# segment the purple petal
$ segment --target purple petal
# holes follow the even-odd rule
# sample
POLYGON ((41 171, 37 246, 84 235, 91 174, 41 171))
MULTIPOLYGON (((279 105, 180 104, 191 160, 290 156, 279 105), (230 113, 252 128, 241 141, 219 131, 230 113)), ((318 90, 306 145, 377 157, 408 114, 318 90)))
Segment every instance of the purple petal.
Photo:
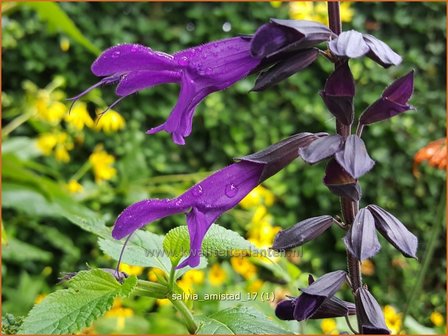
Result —
POLYGON ((356 307, 354 304, 340 299, 334 296, 324 301, 324 302, 319 308, 311 317, 310 319, 316 319, 333 318, 346 316, 351 315, 356 315, 356 307))
POLYGON ((330 76, 327 80, 324 89, 321 93, 321 96, 330 112, 341 122, 346 125, 351 125, 353 121, 354 115, 353 98, 355 94, 355 83, 347 62, 345 62, 337 68, 330 76))
POLYGON ((308 287, 302 289, 302 292, 311 295, 321 296, 326 297, 330 297, 334 295, 339 289, 346 280, 347 274, 345 271, 333 271, 322 276, 315 281, 308 287))
POLYGON ((116 94, 119 96, 126 96, 132 94, 136 92, 159 84, 170 83, 176 83, 180 82, 181 75, 179 72, 171 71, 160 71, 143 70, 139 71, 130 72, 129 74, 123 75, 116 89, 116 94))
POLYGON ((256 83, 251 91, 261 91, 265 89, 273 86, 281 81, 306 68, 316 60, 318 55, 318 50, 313 48, 298 52, 282 61, 265 71, 260 73, 256 80, 256 83))
POLYGON ((172 70, 176 69, 176 64, 174 61, 173 56, 162 52, 154 51, 150 48, 136 44, 125 44, 121 45, 115 46, 104 51, 94 62, 91 67, 91 71, 97 76, 106 76, 118 73, 123 73, 140 70, 172 70))
POLYGON ((377 254, 381 247, 377 237, 374 218, 368 209, 369 208, 363 208, 358 213, 355 218, 353 223, 344 239, 344 242, 350 253, 355 256, 358 260, 362 260, 370 258, 376 254, 377 254))
POLYGON ((115 239, 120 239, 126 236, 147 224, 154 221, 168 216, 186 211, 192 204, 187 202, 179 202, 180 197, 177 199, 155 199, 145 200, 135 203, 124 210, 118 217, 113 228, 112 235, 115 239))
POLYGON ((312 164, 316 163, 325 159, 332 156, 342 148, 344 138, 339 135, 333 135, 331 136, 321 137, 313 142, 308 146, 299 149, 299 154, 302 159, 306 162, 312 164))
POLYGON ((356 179, 351 176, 340 166, 336 160, 332 159, 327 165, 326 170, 326 174, 323 180, 325 185, 328 187, 331 192, 339 196, 348 198, 354 201, 358 201, 361 197, 361 189, 356 179))
POLYGON ((386 325, 384 317, 381 308, 378 303, 368 290, 362 287, 357 289, 355 296, 355 301, 357 309, 357 317, 359 321, 362 328, 360 331, 361 334, 391 334, 386 325))
POLYGON ((357 58, 362 56, 368 53, 370 49, 366 42, 365 42, 362 34, 358 32, 353 30, 348 30, 350 31, 343 32, 335 39, 329 42, 329 47, 332 53, 338 56, 342 56, 350 58, 357 58))
POLYGON ((289 137, 267 148, 252 154, 237 158, 234 160, 238 160, 263 164, 264 166, 263 172, 260 177, 260 183, 276 173, 283 168, 297 157, 299 148, 307 146, 320 137, 327 135, 324 133, 319 133, 315 134, 306 132, 301 133, 289 137))
POLYGON ((386 68, 392 65, 399 65, 402 61, 402 57, 392 50, 387 44, 373 36, 368 34, 363 34, 364 40, 371 50, 367 56, 386 68))
POLYGON ((382 95, 383 96, 366 109, 361 116, 359 122, 364 125, 370 124, 375 122, 384 120, 409 110, 414 109, 408 102, 413 93, 414 86, 413 82, 414 70, 393 82, 391 85, 386 88, 382 95))
POLYGON ((416 253, 418 245, 418 238, 410 232, 397 218, 377 205, 369 205, 368 208, 374 217, 377 230, 395 247, 405 256, 417 259, 416 253))
POLYGON ((275 309, 275 314, 279 319, 284 320, 294 320, 293 311, 294 313, 294 301, 290 299, 285 299, 287 300, 283 300, 278 303, 275 309))
POLYGON ((346 139, 343 150, 335 154, 335 158, 345 171, 350 174, 353 178, 357 179, 358 178, 366 173, 371 170, 375 163, 369 156, 366 149, 365 145, 363 141, 359 136, 355 135, 350 135, 346 139))
POLYGON ((272 249, 279 251, 283 251, 289 249, 302 245, 307 242, 314 239, 319 236, 329 228, 333 224, 334 220, 331 216, 325 215, 307 219, 300 222, 296 224, 292 227, 286 230, 280 231, 276 236, 273 244, 272 249))
POLYGON ((267 23, 258 28, 253 37, 251 43, 251 54, 255 57, 260 59, 265 57, 271 54, 285 46, 295 41, 300 41, 305 35, 293 29, 272 23, 267 23))

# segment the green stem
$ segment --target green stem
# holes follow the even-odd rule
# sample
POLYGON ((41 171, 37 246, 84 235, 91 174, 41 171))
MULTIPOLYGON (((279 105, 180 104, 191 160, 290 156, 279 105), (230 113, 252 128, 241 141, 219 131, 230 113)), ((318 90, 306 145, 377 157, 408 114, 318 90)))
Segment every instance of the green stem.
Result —
POLYGON ((174 265, 173 265, 170 272, 169 279, 169 289, 172 293, 174 287, 175 277, 175 273, 176 269, 174 265))
POLYGON ((2 134, 2 138, 5 138, 16 129, 35 115, 35 112, 27 112, 29 113, 22 114, 13 120, 7 125, 3 128, 2 134))
POLYGON ((188 331, 191 334, 195 334, 198 328, 197 324, 196 323, 192 314, 184 302, 180 300, 176 300, 170 297, 169 298, 170 300, 173 305, 181 315, 182 315, 188 331))
POLYGON ((85 175, 89 170, 92 166, 91 162, 88 159, 78 170, 70 179, 73 180, 77 181, 85 175))
POLYGON ((138 280, 136 290, 138 290, 138 294, 140 295, 163 299, 164 298, 168 298, 169 294, 169 291, 167 287, 161 284, 153 282, 142 280, 138 280))
POLYGON ((420 293, 422 289, 424 280, 426 276, 434 254, 435 249, 439 241, 438 238, 444 226, 445 206, 446 200, 446 196, 445 192, 442 192, 436 214, 436 224, 429 239, 428 243, 422 262, 422 266, 419 273, 418 277, 412 290, 410 296, 403 312, 402 323, 402 328, 405 324, 405 320, 408 314, 414 306, 413 301, 417 298, 420 293))

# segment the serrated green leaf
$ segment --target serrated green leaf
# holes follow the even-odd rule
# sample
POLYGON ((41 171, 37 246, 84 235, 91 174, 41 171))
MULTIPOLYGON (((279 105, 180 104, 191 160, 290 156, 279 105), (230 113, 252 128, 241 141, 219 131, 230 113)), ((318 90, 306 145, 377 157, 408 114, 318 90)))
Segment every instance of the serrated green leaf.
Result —
POLYGON ((81 271, 73 278, 67 282, 69 287, 68 289, 59 290, 47 296, 41 303, 34 306, 24 321, 18 334, 71 334, 79 331, 83 328, 87 327, 111 308, 115 297, 120 296, 125 297, 129 295, 137 284, 137 277, 132 276, 124 280, 122 285, 110 274, 98 269, 94 269, 89 271, 81 271))
MULTIPOLYGON (((226 229, 221 226, 213 223, 205 236, 202 245, 202 253, 205 255, 222 254, 228 252, 242 251, 251 252, 257 251, 257 248, 234 231, 226 229)), ((180 257, 188 255, 190 247, 190 240, 187 226, 179 226, 169 231, 163 242, 163 247, 166 253, 174 263, 178 262, 180 257)))
POLYGON ((220 311, 209 316, 200 318, 200 325, 196 333, 199 334, 268 334, 291 334, 291 332, 278 327, 275 323, 265 316, 251 307, 239 305, 238 306, 220 311))
MULTIPOLYGON (((147 231, 137 230, 132 236, 129 241, 123 254, 122 261, 127 264, 146 267, 155 267, 169 273, 171 269, 171 264, 170 260, 164 252, 162 245, 164 237, 147 231)), ((116 260, 118 260, 125 240, 115 240, 112 238, 100 238, 98 242, 102 251, 116 260)))

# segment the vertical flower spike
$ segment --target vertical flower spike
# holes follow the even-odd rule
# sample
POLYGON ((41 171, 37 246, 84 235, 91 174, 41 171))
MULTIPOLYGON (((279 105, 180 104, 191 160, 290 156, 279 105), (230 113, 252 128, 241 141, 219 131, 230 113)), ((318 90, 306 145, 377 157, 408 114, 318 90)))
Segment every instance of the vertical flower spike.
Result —
POLYGON ((385 43, 371 35, 367 34, 362 34, 354 30, 350 30, 341 33, 337 38, 329 42, 329 48, 333 54, 342 57, 357 58, 365 55, 377 63, 386 68, 392 65, 399 65, 402 61, 401 56, 396 53, 385 43))
POLYGON ((323 276, 306 288, 302 289, 303 294, 296 298, 293 315, 295 320, 300 321, 311 318, 318 310, 322 306, 324 302, 335 294, 346 280, 347 273, 343 271, 334 271, 323 276))
POLYGON ((320 94, 330 112, 342 123, 349 126, 353 123, 354 115, 353 98, 355 94, 355 83, 351 72, 347 62, 343 62, 329 77, 326 82, 324 89, 320 94))
POLYGON ((415 109, 413 106, 408 104, 408 101, 412 96, 414 88, 414 70, 409 72, 409 73, 393 82, 390 86, 388 86, 382 94, 382 97, 376 101, 366 109, 360 117, 359 121, 361 125, 367 125, 376 122, 388 119, 394 116, 409 110, 415 109))
POLYGON ((289 249, 302 245, 307 242, 312 240, 319 236, 324 232, 332 225, 334 221, 333 217, 327 215, 315 217, 304 220, 296 224, 292 227, 286 230, 280 231, 276 236, 273 244, 272 249, 279 251, 283 251, 289 249))
POLYGON ((334 158, 328 162, 326 169, 326 174, 323 180, 324 184, 328 187, 331 192, 338 196, 345 197, 351 200, 355 201, 359 201, 362 194, 360 186, 354 178, 344 170, 338 162, 334 158))
POLYGON ((355 301, 357 309, 357 316, 359 321, 362 328, 360 331, 361 334, 391 334, 385 323, 384 315, 383 314, 381 308, 378 303, 375 299, 370 293, 367 289, 361 287, 356 290, 355 296, 355 301))
POLYGON ((378 240, 375 227, 375 219, 367 208, 364 208, 359 211, 354 220, 353 223, 344 239, 344 243, 351 254, 355 256, 359 260, 367 259, 375 255, 379 251, 381 247, 378 240))
POLYGON ((149 223, 174 214, 187 212, 187 221, 190 238, 190 256, 176 268, 188 266, 194 267, 199 265, 202 240, 211 225, 221 214, 237 205, 250 191, 267 178, 275 174, 297 157, 299 147, 308 144, 319 137, 311 133, 301 133, 295 135, 254 154, 239 159, 240 161, 218 171, 192 187, 175 199, 151 199, 138 202, 128 207, 120 214, 115 223, 112 234, 115 239, 120 239, 130 234, 149 223))
POLYGON ((334 135, 322 137, 313 142, 308 146, 299 149, 299 154, 302 159, 309 164, 313 164, 321 161, 332 156, 337 152, 341 150, 344 142, 344 138, 337 134, 334 135))
POLYGON ((355 135, 351 135, 346 138, 343 150, 335 154, 335 158, 339 164, 343 167, 346 172, 350 174, 353 178, 357 179, 369 171, 373 167, 375 163, 369 156, 366 149, 365 145, 363 141, 359 136, 355 135))
POLYGON ((416 253, 418 245, 418 238, 410 232, 397 218, 377 205, 369 205, 367 207, 375 219, 375 225, 378 231, 396 248, 405 256, 417 259, 416 253))
POLYGON ((129 95, 147 88, 164 83, 178 83, 181 87, 178 101, 165 123, 148 131, 147 134, 153 134, 163 130, 172 134, 173 141, 177 144, 185 144, 185 139, 191 132, 192 120, 196 107, 207 95, 226 88, 245 77, 260 64, 260 60, 250 56, 251 39, 236 37, 221 40, 184 50, 172 55, 156 51, 144 46, 135 44, 123 44, 108 49, 102 53, 92 65, 92 71, 96 76, 105 77, 99 82, 72 99, 76 100, 96 87, 118 82, 115 93, 120 97, 113 105, 129 95))

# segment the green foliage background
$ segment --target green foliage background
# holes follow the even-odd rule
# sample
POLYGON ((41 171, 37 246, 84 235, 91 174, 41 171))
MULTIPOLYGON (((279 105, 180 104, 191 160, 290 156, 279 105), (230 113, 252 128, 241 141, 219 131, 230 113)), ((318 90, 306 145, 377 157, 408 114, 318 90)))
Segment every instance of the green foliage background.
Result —
MULTIPOLYGON (((167 134, 144 135, 144 131, 163 122, 175 104, 179 88, 168 85, 143 91, 124 100, 118 109, 127 121, 126 130, 112 135, 99 134, 87 139, 69 164, 61 166, 40 157, 28 156, 30 160, 58 171, 56 182, 61 183, 72 175, 87 158, 95 143, 103 142, 107 150, 117 156, 118 179, 112 184, 99 187, 79 202, 106 218, 110 224, 120 211, 132 202, 148 197, 170 197, 179 193, 205 174, 229 164, 233 157, 253 152, 296 132, 334 131, 334 121, 318 95, 332 66, 323 59, 315 65, 263 93, 247 93, 253 84, 254 77, 243 80, 225 91, 212 94, 197 109, 192 134, 183 148, 174 145, 167 134), (188 178, 159 183, 157 177, 179 173, 188 178)), ((388 209, 403 221, 420 238, 419 257, 423 256, 437 221, 440 198, 444 195, 445 174, 424 165, 419 180, 412 175, 413 155, 422 147, 445 134, 446 67, 445 58, 445 3, 354 3, 355 15, 352 24, 344 24, 344 28, 370 32, 387 43, 404 57, 403 65, 384 70, 368 59, 351 60, 351 67, 357 82, 356 109, 359 113, 379 96, 386 85, 412 68, 416 70, 415 94, 411 102, 417 109, 389 121, 366 128, 364 138, 371 156, 377 162, 373 171, 360 181, 364 194, 362 205, 375 203, 388 209)), ((61 7, 74 22, 92 47, 42 20, 31 6, 11 8, 3 16, 3 109, 18 108, 24 94, 22 82, 29 80, 44 88, 56 74, 65 78, 67 96, 73 96, 96 81, 89 69, 94 58, 95 47, 100 50, 119 43, 140 43, 165 52, 172 52, 212 40, 253 32, 271 17, 288 18, 287 3, 277 9, 266 3, 61 3, 61 7), (71 49, 63 53, 59 46, 60 38, 71 38, 71 49), (224 32, 222 28, 225 22, 231 23, 231 32, 224 32)), ((53 290, 58 272, 85 268, 85 263, 98 266, 111 266, 112 262, 101 254, 94 236, 62 218, 48 214, 37 206, 34 212, 19 194, 3 211, 3 220, 11 249, 17 253, 3 253, 3 311, 26 316, 37 294, 53 290), (45 271, 45 266, 50 266, 52 271, 45 271)), ((296 162, 265 183, 279 198, 272 210, 276 224, 285 228, 307 217, 339 213, 339 201, 321 184, 324 166, 307 166, 301 162, 296 162)), ((382 241, 383 250, 373 260, 377 271, 365 279, 381 304, 391 304, 403 311, 421 266, 417 261, 403 259, 391 246, 382 241)), ((412 303, 410 313, 421 325, 432 326, 428 316, 435 310, 445 315, 445 234, 443 230, 436 239, 436 249, 424 279, 423 289, 412 303)), ((345 255, 340 233, 336 229, 304 247, 300 269, 319 275, 345 266, 345 255)), ((184 221, 182 215, 152 224, 150 230, 163 234, 184 221)), ((221 225, 244 233, 245 224, 236 214, 224 215, 220 220, 221 225)), ((24 124, 5 141, 18 137, 34 138, 36 130, 24 124)), ((105 89, 102 96, 106 101, 113 102, 112 90, 105 89)), ((8 124, 12 118, 5 112, 2 117, 3 125, 8 124)))

